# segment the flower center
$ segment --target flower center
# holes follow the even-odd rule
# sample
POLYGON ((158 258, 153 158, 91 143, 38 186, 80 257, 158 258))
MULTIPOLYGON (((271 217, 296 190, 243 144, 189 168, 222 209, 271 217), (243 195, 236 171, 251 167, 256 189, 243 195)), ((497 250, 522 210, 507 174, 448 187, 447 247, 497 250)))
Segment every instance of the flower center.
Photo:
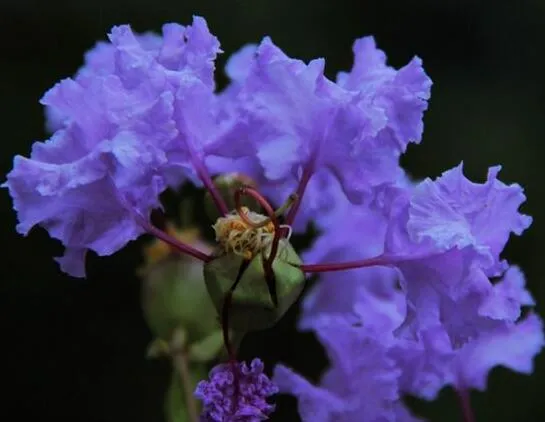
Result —
POLYGON ((216 236, 216 240, 226 253, 233 253, 242 257, 247 260, 251 259, 270 245, 274 237, 275 231, 274 225, 270 218, 264 215, 251 211, 246 207, 240 207, 241 214, 236 210, 224 217, 220 217, 213 226, 216 236), (240 215, 244 213, 245 219, 240 215))

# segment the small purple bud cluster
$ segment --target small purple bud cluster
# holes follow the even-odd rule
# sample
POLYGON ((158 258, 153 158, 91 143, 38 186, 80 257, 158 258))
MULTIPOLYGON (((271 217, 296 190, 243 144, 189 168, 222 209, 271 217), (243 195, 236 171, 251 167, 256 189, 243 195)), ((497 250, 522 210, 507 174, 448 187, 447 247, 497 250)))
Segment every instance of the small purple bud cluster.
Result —
POLYGON ((203 402, 203 414, 201 418, 202 422, 258 422, 266 419, 269 414, 273 412, 275 407, 266 401, 267 397, 277 393, 278 389, 263 372, 264 366, 262 361, 254 358, 249 367, 244 362, 240 363, 236 362, 220 364, 213 368, 209 375, 210 381, 200 381, 194 395, 203 402))

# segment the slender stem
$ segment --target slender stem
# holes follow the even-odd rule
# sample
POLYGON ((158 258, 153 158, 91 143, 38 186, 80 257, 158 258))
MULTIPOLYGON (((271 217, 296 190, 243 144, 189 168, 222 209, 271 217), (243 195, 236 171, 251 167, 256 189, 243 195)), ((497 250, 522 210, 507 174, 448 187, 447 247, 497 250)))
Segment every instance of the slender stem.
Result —
POLYGON ((296 191, 296 197, 297 199, 291 208, 286 217, 286 224, 291 226, 294 221, 302 200, 304 194, 309 181, 314 171, 313 167, 312 165, 308 165, 304 168, 302 176, 296 191))
POLYGON ((297 201, 297 195, 294 193, 290 194, 288 198, 281 207, 274 211, 270 205, 262 195, 258 191, 251 187, 244 188, 239 188, 235 193, 234 200, 235 198, 235 205, 237 213, 246 224, 255 229, 264 227, 274 220, 273 219, 279 217, 297 201), (266 219, 260 222, 255 222, 251 220, 243 209, 241 201, 241 195, 247 194, 257 201, 265 210, 268 216, 266 219))
POLYGON ((234 197, 236 210, 238 214, 243 221, 250 226, 254 228, 258 228, 266 225, 270 220, 274 224, 276 220, 276 216, 275 212, 271 206, 267 201, 258 191, 251 187, 241 187, 235 191, 234 197), (248 217, 247 213, 243 211, 241 201, 243 195, 247 195, 251 197, 256 200, 265 211, 268 217, 268 219, 264 224, 255 222, 248 217))
POLYGON ((236 360, 236 355, 229 336, 229 310, 231 306, 234 287, 227 292, 225 296, 222 308, 222 333, 225 347, 227 351, 228 355, 230 361, 236 360))
POLYGON ((244 260, 240 266, 235 281, 225 296, 222 308, 222 330, 224 342, 229 358, 229 362, 233 376, 234 398, 232 402, 231 411, 233 415, 235 414, 239 399, 239 378, 236 357, 236 353, 230 340, 229 333, 229 313, 232 303, 233 294, 244 273, 250 264, 250 260, 244 260))
POLYGON ((189 371, 188 356, 185 349, 174 354, 173 357, 174 364, 181 380, 187 411, 189 422, 199 422, 199 413, 197 403, 193 395, 193 389, 190 370, 189 371))
POLYGON ((463 418, 463 422, 475 422, 475 417, 471 406, 470 399, 469 391, 464 388, 457 388, 456 391, 459 401, 462 412, 463 418))
POLYGON ((293 205, 298 201, 298 197, 297 193, 294 192, 289 195, 287 199, 275 212, 275 216, 278 217, 282 215, 293 205))
POLYGON ((304 272, 314 273, 329 272, 340 271, 375 266, 386 266, 391 265, 394 263, 383 255, 378 255, 380 256, 361 260, 338 263, 312 264, 303 264, 298 267, 304 272))
POLYGON ((135 213, 135 217, 137 221, 149 234, 153 235, 171 246, 180 252, 191 256, 204 262, 209 262, 214 258, 210 255, 206 254, 199 250, 191 246, 180 241, 174 237, 168 234, 154 226, 139 214, 135 213))
MULTIPOLYGON (((268 275, 273 272, 272 265, 277 254, 280 240, 284 232, 278 227, 276 227, 275 232, 271 246, 271 250, 268 257, 264 262, 264 267, 265 271, 269 271, 268 275)), ((278 226, 278 221, 276 225, 278 226)))
POLYGON ((236 354, 229 337, 229 311, 231 307, 232 303, 233 294, 244 273, 250 264, 250 260, 244 260, 241 264, 238 271, 235 281, 229 290, 225 295, 222 308, 222 331, 224 343, 228 353, 230 360, 236 360, 236 354))
POLYGON ((203 162, 199 158, 195 157, 193 164, 195 168, 200 179, 209 193, 219 212, 222 217, 230 213, 226 203, 213 182, 211 177, 203 162))

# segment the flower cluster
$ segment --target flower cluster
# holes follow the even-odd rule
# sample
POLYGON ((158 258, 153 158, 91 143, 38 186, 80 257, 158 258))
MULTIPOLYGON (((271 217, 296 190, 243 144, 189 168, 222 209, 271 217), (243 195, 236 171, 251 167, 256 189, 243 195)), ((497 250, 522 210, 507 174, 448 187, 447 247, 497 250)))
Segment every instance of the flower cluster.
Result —
MULTIPOLYGON (((511 234, 520 235, 532 222, 517 210, 526 199, 520 186, 503 184, 498 178, 499 167, 490 168, 485 183, 473 183, 464 176, 461 164, 434 180, 412 181, 398 162, 409 143, 419 143, 432 83, 417 57, 400 69, 391 68, 371 36, 355 40, 353 68, 331 80, 324 75, 324 60, 307 63, 288 57, 267 37, 258 45, 248 45, 230 58, 225 69, 231 83, 219 93, 214 84, 215 58, 222 50, 203 19, 196 17, 191 25, 164 24, 162 35, 135 34, 128 25, 112 28, 108 42, 100 43, 87 54, 85 64, 73 78, 62 80, 43 96, 52 137, 33 146, 30 158, 18 156, 4 186, 9 189, 19 221, 17 230, 25 236, 33 226, 41 226, 65 246, 65 255, 58 259, 62 270, 74 276, 85 277, 85 254, 90 250, 100 255, 110 255, 146 232, 207 263, 224 261, 209 268, 222 290, 208 288, 218 308, 229 294, 245 306, 267 306, 265 320, 276 320, 289 305, 279 302, 296 299, 304 273, 320 273, 318 283, 304 300, 300 328, 314 331, 328 353, 331 365, 317 386, 281 364, 275 370, 274 381, 281 391, 298 396, 300 414, 304 421, 416 421, 400 400, 405 392, 431 400, 447 384, 462 392, 470 388, 485 389, 488 370, 499 364, 524 373, 532 372, 532 360, 544 345, 542 324, 537 315, 522 308, 534 305, 520 269, 502 260, 501 253, 511 234), (224 245, 210 256, 165 234, 150 224, 150 212, 161 207, 159 195, 168 188, 177 188, 187 182, 206 188, 221 215, 214 227, 224 245), (230 211, 211 177, 234 172, 255 183, 254 197, 267 211, 266 217, 239 205, 230 211), (289 244, 290 230, 303 231, 312 221, 321 233, 301 261, 289 244), (233 292, 246 267, 252 270, 238 297, 233 292), (263 274, 269 291, 249 285, 259 278, 254 274, 263 274), (236 258, 242 264, 229 274, 221 269, 236 258), (274 257, 280 248, 292 258, 280 264, 274 257), (288 203, 275 212, 264 198, 277 206, 288 203), (282 225, 276 220, 289 208, 282 225), (262 294, 258 303, 251 294, 262 294)), ((196 395, 203 400, 207 420, 261 420, 274 409, 264 399, 276 391, 257 360, 250 367, 222 365, 211 372, 211 381, 199 384, 196 395)))

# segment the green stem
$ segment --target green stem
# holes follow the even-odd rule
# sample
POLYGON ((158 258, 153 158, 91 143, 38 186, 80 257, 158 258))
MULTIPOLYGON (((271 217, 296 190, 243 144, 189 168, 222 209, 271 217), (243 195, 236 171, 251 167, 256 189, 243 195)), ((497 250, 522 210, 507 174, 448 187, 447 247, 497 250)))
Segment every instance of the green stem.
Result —
POLYGON ((197 402, 193 395, 193 387, 191 379, 191 374, 189 368, 188 355, 185 349, 172 355, 174 365, 181 379, 184 396, 188 415, 190 422, 199 422, 199 415, 197 402))
POLYGON ((309 181, 314 171, 313 164, 307 164, 304 169, 303 173, 300 180, 295 194, 296 200, 293 205, 290 209, 286 217, 285 222, 286 225, 292 225, 295 219, 297 213, 299 209, 301 202, 309 181))

